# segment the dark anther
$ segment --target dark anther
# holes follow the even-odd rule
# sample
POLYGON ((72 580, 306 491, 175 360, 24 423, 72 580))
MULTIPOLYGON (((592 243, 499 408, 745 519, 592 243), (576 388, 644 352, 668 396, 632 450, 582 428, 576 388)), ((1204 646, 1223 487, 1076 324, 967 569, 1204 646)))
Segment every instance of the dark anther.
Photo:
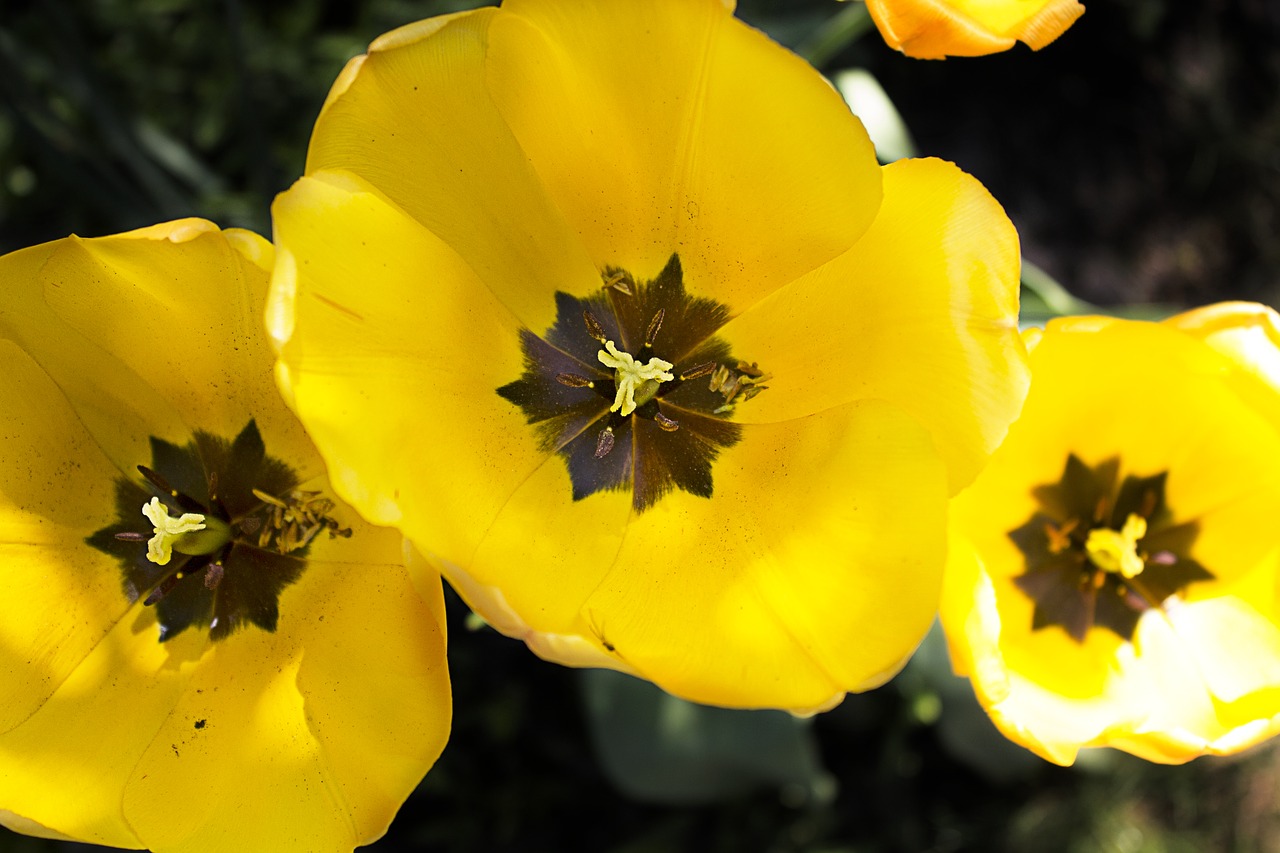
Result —
POLYGON ((599 321, 588 310, 583 309, 583 319, 587 329, 588 335, 592 338, 603 343, 606 339, 605 331, 599 321))
POLYGON ((148 541, 151 538, 147 534, 134 532, 122 532, 114 534, 114 538, 121 541, 140 542, 148 541))
POLYGON ((682 381, 703 376, 708 375, 715 371, 717 367, 716 362, 704 362, 680 374, 679 379, 682 381))
POLYGON ((633 295, 633 291, 629 277, 626 272, 618 272, 606 277, 604 281, 605 287, 614 289, 626 295, 633 295))
POLYGON ((590 388, 594 387, 592 380, 576 374, 568 373, 560 373, 555 377, 557 382, 568 387, 579 388, 590 388))
POLYGON ((220 583, 224 575, 224 568, 222 564, 218 562, 212 562, 206 569, 203 581, 205 588, 211 590, 215 590, 220 583))
POLYGON ((665 309, 659 309, 650 322, 645 335, 645 346, 652 346, 661 327, 665 313, 665 309))
POLYGON ((136 469, 157 489, 173 498, 181 511, 203 514, 208 513, 208 509, 196 500, 172 487, 167 479, 151 468, 139 464, 136 469))
POLYGON ((709 390, 723 395, 725 405, 714 411, 727 410, 741 387, 742 377, 737 375, 726 366, 722 365, 715 369, 709 382, 709 390))
POLYGON ((167 576, 163 582, 152 591, 144 601, 144 606, 150 606, 154 605, 163 599, 178 583, 182 576, 180 572, 167 576))
POLYGON ((758 379, 764 376, 764 371, 760 370, 755 362, 749 364, 743 361, 738 361, 736 365, 736 370, 741 373, 753 378, 758 379))
POLYGON ((603 458, 614 448, 615 438, 611 427, 606 427, 599 435, 594 454, 595 458, 603 458))
POLYGON ((151 483, 159 490, 173 497, 177 497, 179 494, 163 477, 153 470, 143 465, 138 465, 137 470, 151 483))
POLYGON ((675 420, 667 417, 660 412, 655 414, 654 419, 658 426, 665 431, 670 432, 675 432, 679 427, 679 423, 675 420))

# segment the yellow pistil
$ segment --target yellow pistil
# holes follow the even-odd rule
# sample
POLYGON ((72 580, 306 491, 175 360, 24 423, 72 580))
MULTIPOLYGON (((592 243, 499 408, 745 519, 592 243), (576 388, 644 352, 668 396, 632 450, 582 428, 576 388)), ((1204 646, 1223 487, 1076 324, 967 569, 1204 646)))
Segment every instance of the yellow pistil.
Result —
POLYGON ((154 527, 154 534, 148 542, 147 559, 158 565, 166 565, 171 559, 174 541, 184 534, 205 529, 205 516, 197 513, 185 513, 176 518, 169 516, 167 507, 153 496, 149 503, 143 505, 142 512, 154 527))
POLYGON ((1112 529, 1100 528, 1090 531, 1086 543, 1086 551, 1093 564, 1102 570, 1119 574, 1126 578, 1134 578, 1143 571, 1144 562, 1137 552, 1137 543, 1147 533, 1147 524, 1144 518, 1136 514, 1129 514, 1122 529, 1118 532, 1112 529))
POLYGON ((641 365, 628 353, 618 350, 612 341, 605 340, 605 349, 598 352, 598 358, 605 366, 615 369, 616 397, 609 411, 617 411, 626 416, 655 396, 660 382, 674 380, 674 374, 668 372, 674 364, 652 356, 647 365, 641 365), (636 400, 637 391, 640 395, 640 401, 636 400))

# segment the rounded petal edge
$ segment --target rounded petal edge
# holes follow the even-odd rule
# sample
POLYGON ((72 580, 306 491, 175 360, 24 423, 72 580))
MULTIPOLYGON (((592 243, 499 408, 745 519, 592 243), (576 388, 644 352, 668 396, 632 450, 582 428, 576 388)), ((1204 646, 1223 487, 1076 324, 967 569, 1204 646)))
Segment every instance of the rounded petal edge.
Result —
POLYGON ((1057 39, 1086 9, 1075 0, 1048 0, 1028 16, 1024 9, 1026 4, 1013 2, 980 4, 942 0, 867 0, 868 11, 889 46, 911 57, 925 59, 943 59, 949 56, 982 56, 1007 50, 1020 40, 1035 51, 1057 39))
POLYGON ((1030 381, 1025 344, 1017 329, 1020 257, 1018 235, 1003 209, 980 182, 951 163, 929 158, 899 161, 884 168, 885 199, 876 221, 853 249, 812 274, 789 285, 731 321, 721 331, 737 353, 773 375, 767 391, 735 410, 734 419, 743 423, 765 423, 801 417, 855 399, 884 399, 905 410, 928 429, 947 464, 952 495, 974 479, 1020 412, 1030 381))
POLYGON ((1238 373, 1234 382, 1236 389, 1261 411, 1280 429, 1280 314, 1268 306, 1245 302, 1223 302, 1199 308, 1173 316, 1163 322, 1202 341, 1227 359, 1238 373))

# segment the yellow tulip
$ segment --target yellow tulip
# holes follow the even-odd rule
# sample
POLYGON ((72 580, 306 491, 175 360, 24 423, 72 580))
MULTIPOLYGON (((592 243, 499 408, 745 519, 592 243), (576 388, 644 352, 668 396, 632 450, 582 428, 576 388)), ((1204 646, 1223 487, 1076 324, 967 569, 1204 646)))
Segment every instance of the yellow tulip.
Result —
POLYGON ((306 174, 273 208, 278 253, 268 314, 282 392, 316 439, 340 493, 372 521, 400 526, 486 621, 553 661, 634 672, 685 698, 726 706, 812 710, 883 682, 900 668, 930 624, 940 589, 946 497, 973 478, 1016 414, 1026 386, 1025 353, 1015 329, 1019 260, 1016 233, 1000 208, 974 179, 938 160, 906 161, 881 169, 863 127, 813 68, 737 20, 722 0, 638 0, 622 3, 510 0, 502 6, 420 22, 383 36, 347 67, 330 94, 311 141, 306 174))
POLYGON ((1280 725, 1280 626, 1276 625, 1278 545, 1271 532, 1280 511, 1280 384, 1273 382, 1280 357, 1275 313, 1257 305, 1222 305, 1190 312, 1160 324, 1096 318, 1051 321, 1044 333, 1031 332, 1032 385, 1023 413, 983 474, 952 502, 952 542, 941 611, 955 670, 970 678, 979 699, 1003 733, 1052 761, 1069 765, 1083 747, 1110 746, 1162 763, 1235 752, 1273 734, 1280 725))
POLYGON ((450 724, 441 581, 419 561, 406 565, 400 534, 371 526, 334 498, 318 454, 276 393, 262 320, 272 248, 258 236, 185 219, 104 239, 64 239, 0 257, 0 429, 5 449, 0 461, 0 661, 0 824, 24 833, 154 851, 266 850, 346 851, 377 838, 442 749, 450 724))

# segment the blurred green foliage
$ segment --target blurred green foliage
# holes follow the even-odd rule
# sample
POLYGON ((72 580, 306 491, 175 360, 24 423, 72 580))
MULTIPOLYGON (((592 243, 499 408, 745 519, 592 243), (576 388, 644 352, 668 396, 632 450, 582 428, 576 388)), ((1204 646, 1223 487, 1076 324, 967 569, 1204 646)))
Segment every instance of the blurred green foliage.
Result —
MULTIPOLYGON (((1267 746, 1247 756, 1169 769, 1112 753, 1089 754, 1073 769, 1053 767, 1000 739, 963 682, 950 674, 936 634, 898 680, 805 722, 692 708, 620 677, 580 673, 539 662, 521 645, 468 623, 462 602, 450 595, 450 659, 455 691, 455 724, 450 746, 375 850, 506 851, 901 853, 963 851, 1151 853, 1280 851, 1280 751, 1267 746)), ((1098 2, 1064 38, 1035 57, 1023 49, 977 61, 915 62, 888 51, 873 33, 860 41, 856 9, 832 0, 740 0, 742 17, 812 56, 828 74, 853 66, 870 69, 900 110, 922 154, 947 156, 979 176, 1010 210, 1030 259, 1027 306, 1045 316, 1098 303, 1177 303, 1243 296, 1273 300, 1280 275, 1280 10, 1263 0, 1219 0, 1190 7, 1154 0, 1098 2)), ((0 23, 0 252, 77 232, 102 235, 190 214, 269 233, 269 200, 301 174, 311 124, 336 73, 376 35, 419 18, 476 5, 465 0, 275 0, 5 0, 0 23)), ((96 848, 0 833, 0 851, 68 853, 96 848)))
POLYGON ((380 33, 418 18, 478 5, 461 0, 421 3, 393 0, 360 3, 295 0, 267 3, 226 0, 46 0, 15 4, 9 0, 0 29, 0 249, 6 250, 76 232, 94 236, 193 214, 269 234, 269 201, 302 172, 311 126, 332 81, 344 64, 380 33))

